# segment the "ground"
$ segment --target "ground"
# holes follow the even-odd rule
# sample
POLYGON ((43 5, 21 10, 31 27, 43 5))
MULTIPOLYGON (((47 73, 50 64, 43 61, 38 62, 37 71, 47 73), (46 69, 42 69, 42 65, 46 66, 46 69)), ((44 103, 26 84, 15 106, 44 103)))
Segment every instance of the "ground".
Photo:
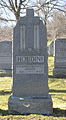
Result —
POLYGON ((66 120, 66 78, 59 78, 61 77, 57 78, 54 78, 53 76, 53 72, 52 72, 54 64, 54 59, 53 57, 49 57, 48 60, 48 67, 49 67, 48 71, 49 77, 48 81, 49 87, 49 93, 51 94, 53 102, 53 114, 49 116, 43 115, 29 114, 31 115, 13 115, 8 113, 8 99, 11 94, 12 90, 12 78, 10 77, 0 77, 0 120, 66 120))

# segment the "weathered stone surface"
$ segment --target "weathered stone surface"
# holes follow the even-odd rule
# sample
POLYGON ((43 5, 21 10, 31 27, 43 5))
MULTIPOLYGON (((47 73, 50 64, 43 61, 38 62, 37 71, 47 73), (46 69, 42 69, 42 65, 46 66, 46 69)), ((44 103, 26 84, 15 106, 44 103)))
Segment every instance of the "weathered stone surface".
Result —
POLYGON ((0 71, 3 71, 3 73, 1 74, 11 74, 12 70, 12 41, 1 41, 0 44, 0 71), (3 70, 4 70, 6 71, 4 72, 3 70))
POLYGON ((24 98, 15 97, 11 97, 9 103, 9 108, 11 113, 12 110, 15 114, 17 110, 18 113, 24 114, 28 114, 29 113, 34 114, 32 113, 39 114, 44 114, 48 115, 52 114, 53 110, 52 112, 52 106, 51 108, 52 104, 52 101, 50 96, 46 96, 42 97, 32 97, 34 98, 30 97, 24 98))
POLYGON ((52 101, 48 94, 48 73, 47 54, 47 36, 46 29, 39 17, 34 17, 34 13, 33 9, 27 9, 27 15, 19 20, 15 28, 14 29, 13 46, 13 95, 9 100, 9 110, 17 111, 18 112, 22 114, 23 113, 42 113, 47 114, 52 113, 52 101), (21 101, 20 101, 20 98, 25 100, 21 101), (29 103, 30 107, 26 107, 29 103), (18 105, 18 110, 17 108, 18 105), (21 104, 21 108, 20 106, 21 104))
POLYGON ((55 42, 55 55, 54 64, 53 75, 58 77, 62 77, 66 76, 66 38, 60 38, 62 39, 57 39, 55 42))

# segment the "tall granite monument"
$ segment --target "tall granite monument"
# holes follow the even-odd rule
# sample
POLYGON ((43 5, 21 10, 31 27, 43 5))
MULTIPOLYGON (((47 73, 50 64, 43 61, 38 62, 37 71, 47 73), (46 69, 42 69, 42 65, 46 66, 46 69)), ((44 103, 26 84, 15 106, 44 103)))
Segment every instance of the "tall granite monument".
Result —
POLYGON ((48 73, 47 56, 47 36, 46 29, 39 17, 34 17, 34 10, 32 9, 27 9, 26 14, 26 16, 21 18, 20 19, 17 24, 15 28, 14 27, 13 50, 13 90, 13 94, 9 99, 8 105, 10 111, 16 111, 22 114, 32 113, 45 114, 51 114, 52 112, 52 102, 51 97, 48 93, 48 73))
POLYGON ((55 41, 55 53, 54 64, 53 75, 57 77, 62 77, 66 76, 66 38, 60 38, 56 40, 55 41))

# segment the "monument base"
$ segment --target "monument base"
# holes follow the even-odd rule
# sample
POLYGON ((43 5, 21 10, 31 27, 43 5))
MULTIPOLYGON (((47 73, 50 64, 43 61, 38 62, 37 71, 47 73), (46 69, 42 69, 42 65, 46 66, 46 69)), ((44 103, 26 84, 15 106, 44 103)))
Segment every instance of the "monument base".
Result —
POLYGON ((54 68, 53 71, 53 76, 60 77, 66 77, 66 68, 54 68))
POLYGON ((52 109, 52 101, 50 95, 47 97, 31 97, 23 98, 15 97, 11 96, 9 99, 8 105, 10 113, 11 112, 23 114, 44 114, 48 115, 52 114, 53 110, 52 109))

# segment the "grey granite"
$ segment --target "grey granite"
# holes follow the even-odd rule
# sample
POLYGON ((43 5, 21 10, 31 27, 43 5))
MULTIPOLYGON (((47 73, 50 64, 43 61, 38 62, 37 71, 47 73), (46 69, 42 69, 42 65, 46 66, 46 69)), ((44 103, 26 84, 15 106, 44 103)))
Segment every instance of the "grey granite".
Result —
POLYGON ((38 114, 44 114, 48 115, 52 114, 53 111, 51 105, 52 107, 52 101, 50 95, 49 96, 39 97, 31 97, 23 98, 25 97, 21 98, 17 97, 12 97, 11 95, 9 103, 9 108, 10 112, 9 110, 10 114, 11 112, 16 113, 16 111, 21 114, 29 114, 27 113, 31 114, 35 114, 33 113, 38 114))
POLYGON ((4 41, 0 41, 0 71, 4 71, 5 69, 5 73, 8 74, 10 73, 11 75, 12 69, 12 41, 6 41, 8 40, 4 41))
POLYGON ((57 39, 55 42, 55 53, 54 64, 53 75, 58 77, 62 77, 66 76, 66 38, 59 38, 61 39, 57 39))
POLYGON ((27 9, 26 14, 26 16, 21 18, 20 19, 17 23, 14 29, 13 40, 13 87, 12 92, 13 90, 13 94, 10 98, 8 103, 9 109, 9 111, 16 111, 22 114, 23 113, 42 113, 47 114, 52 113, 52 102, 51 97, 47 97, 49 96, 48 91, 49 91, 48 86, 48 67, 47 60, 48 56, 47 49, 47 34, 45 25, 43 25, 43 23, 40 19, 39 17, 34 17, 34 10, 32 9, 27 9), (28 104, 31 106, 27 108, 24 104, 28 104), (19 98, 24 99, 22 102, 19 98), (18 110, 17 108, 18 105, 18 110), (21 108, 20 106, 21 104, 21 108))

